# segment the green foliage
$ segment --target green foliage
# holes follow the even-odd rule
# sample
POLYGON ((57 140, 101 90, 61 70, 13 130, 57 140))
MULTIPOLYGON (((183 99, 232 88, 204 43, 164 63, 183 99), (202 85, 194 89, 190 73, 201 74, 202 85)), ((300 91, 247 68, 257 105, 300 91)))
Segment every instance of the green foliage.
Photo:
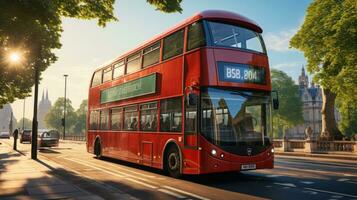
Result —
MULTIPOLYGON (((357 22, 357 5, 356 0, 315 0, 308 8, 304 23, 290 42, 290 46, 303 51, 308 63, 308 71, 314 74, 315 80, 324 88, 329 89, 342 101, 346 101, 338 105, 347 105, 347 102, 357 102, 357 22)), ((331 133, 335 136, 339 134, 339 130, 330 125, 327 131, 331 133)), ((333 99, 326 99, 325 105, 333 105, 333 99)), ((332 119, 329 115, 326 113, 326 119, 332 119)), ((341 119, 345 120, 346 116, 341 119)), ((341 122, 344 124, 348 122, 341 122)))
POLYGON ((182 1, 183 0, 147 0, 148 3, 156 7, 158 11, 159 10, 168 13, 177 12, 181 13, 182 11, 182 9, 180 5, 182 1))
POLYGON ((302 103, 301 99, 299 95, 299 90, 298 85, 295 85, 294 81, 287 74, 283 72, 278 70, 272 69, 271 72, 272 86, 273 90, 278 91, 279 95, 279 110, 273 110, 273 119, 274 137, 281 137, 286 129, 302 123, 303 121, 302 107, 302 103))
MULTIPOLYGON (((64 98, 62 98, 64 97, 58 98, 45 117, 45 122, 47 126, 55 129, 61 132, 63 131, 63 128, 61 119, 63 118, 64 110, 64 98)), ((72 108, 71 101, 67 98, 66 105, 66 132, 72 128, 76 122, 77 117, 73 107, 72 108)))
POLYGON ((114 0, 89 1, 85 0, 2 0, 0 3, 0 100, 0 105, 13 102, 17 98, 23 98, 29 95, 34 84, 34 68, 37 66, 41 74, 50 64, 54 63, 57 59, 53 51, 61 47, 60 40, 62 29, 62 17, 71 17, 83 19, 98 19, 99 26, 105 26, 106 22, 117 20, 113 15, 113 6, 114 0), (14 64, 8 58, 10 54, 15 51, 20 53, 22 59, 18 63, 14 64))
POLYGON ((349 101, 345 99, 340 99, 340 97, 337 101, 339 107, 339 111, 341 115, 342 119, 341 124, 340 122, 339 127, 344 135, 349 137, 353 137, 354 134, 357 134, 357 102, 355 101, 349 101))
POLYGON ((25 118, 21 118, 17 123, 17 128, 18 128, 22 129, 23 127, 23 120, 24 122, 24 129, 31 129, 32 127, 32 120, 25 118))
POLYGON ((88 105, 87 107, 88 101, 84 99, 80 105, 80 106, 76 112, 76 122, 74 126, 74 134, 84 134, 86 126, 86 116, 88 105))

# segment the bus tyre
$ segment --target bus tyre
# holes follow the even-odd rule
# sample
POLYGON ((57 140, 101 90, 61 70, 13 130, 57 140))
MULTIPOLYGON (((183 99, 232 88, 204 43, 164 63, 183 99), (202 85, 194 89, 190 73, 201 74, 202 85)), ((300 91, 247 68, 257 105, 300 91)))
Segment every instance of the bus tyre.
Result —
POLYGON ((165 161, 166 167, 165 165, 166 170, 170 176, 176 178, 180 178, 181 176, 181 170, 180 172, 181 166, 181 160, 178 148, 174 145, 171 145, 168 150, 165 158, 166 162, 165 161))
POLYGON ((101 145, 99 140, 96 140, 94 148, 94 152, 97 159, 101 159, 102 155, 101 154, 101 145))

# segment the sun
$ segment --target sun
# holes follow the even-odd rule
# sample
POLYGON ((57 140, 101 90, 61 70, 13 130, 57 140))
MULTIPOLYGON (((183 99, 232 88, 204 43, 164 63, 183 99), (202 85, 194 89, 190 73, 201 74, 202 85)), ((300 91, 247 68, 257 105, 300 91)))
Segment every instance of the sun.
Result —
POLYGON ((10 54, 10 58, 9 56, 11 62, 15 63, 19 62, 21 58, 20 59, 20 55, 16 52, 14 52, 10 54))

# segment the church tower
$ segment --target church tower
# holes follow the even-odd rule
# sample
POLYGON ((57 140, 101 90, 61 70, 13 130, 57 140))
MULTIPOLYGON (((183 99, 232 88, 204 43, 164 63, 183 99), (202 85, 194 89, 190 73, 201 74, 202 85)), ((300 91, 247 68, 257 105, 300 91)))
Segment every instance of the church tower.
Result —
POLYGON ((49 111, 52 105, 51 106, 51 101, 49 99, 48 94, 48 90, 46 90, 46 97, 43 90, 42 97, 42 98, 40 102, 39 101, 38 112, 38 128, 41 129, 45 129, 46 127, 46 125, 44 121, 46 115, 49 111))
POLYGON ((305 70, 303 65, 302 68, 301 75, 299 77, 299 85, 300 89, 307 88, 308 88, 309 84, 308 76, 305 74, 305 70))

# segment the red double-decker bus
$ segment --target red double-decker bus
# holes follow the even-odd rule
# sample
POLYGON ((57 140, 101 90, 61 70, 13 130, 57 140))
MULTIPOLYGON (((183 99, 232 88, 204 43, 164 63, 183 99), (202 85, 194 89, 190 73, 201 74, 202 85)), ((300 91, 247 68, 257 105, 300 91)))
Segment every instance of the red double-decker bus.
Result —
POLYGON ((197 14, 171 29, 137 48, 121 56, 110 64, 100 68, 94 72, 89 89, 87 127, 87 150, 98 157, 106 156, 166 170, 172 176, 177 177, 183 174, 199 174, 269 168, 273 168, 274 150, 269 136, 272 130, 271 113, 271 84, 268 59, 261 33, 262 29, 253 21, 238 14, 224 11, 205 11, 197 14))

